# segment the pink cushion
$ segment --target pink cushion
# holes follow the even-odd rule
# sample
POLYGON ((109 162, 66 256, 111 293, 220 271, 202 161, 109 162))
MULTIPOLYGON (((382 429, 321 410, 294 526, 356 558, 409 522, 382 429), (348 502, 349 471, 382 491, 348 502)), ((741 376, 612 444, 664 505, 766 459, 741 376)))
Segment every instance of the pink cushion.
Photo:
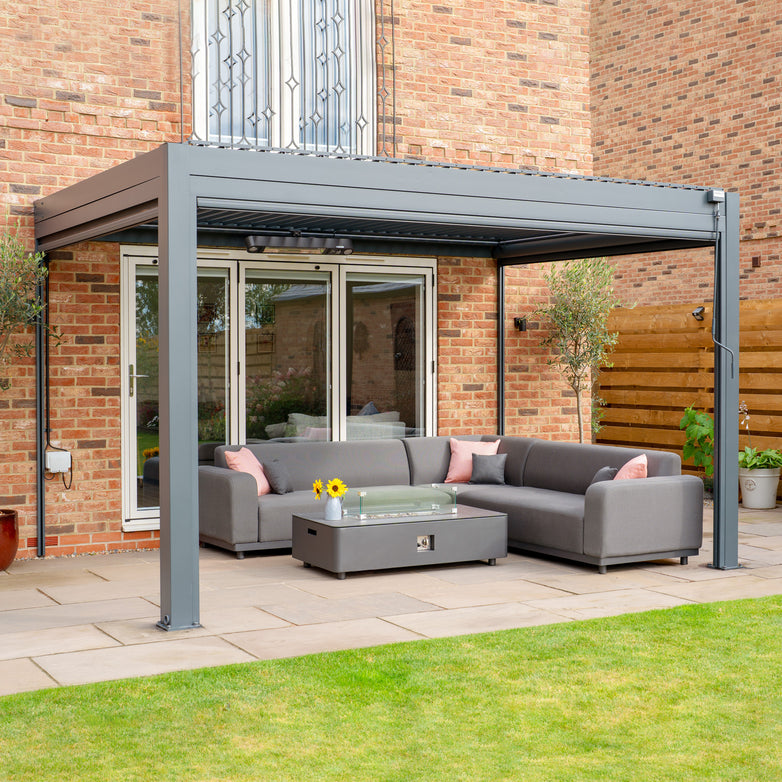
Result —
POLYGON ((258 488, 258 496, 264 495, 270 493, 271 489, 270 485, 265 475, 261 464, 249 449, 243 447, 238 451, 225 451, 225 457, 227 465, 230 469, 251 474, 256 480, 258 488))
POLYGON ((630 460, 622 466, 616 475, 613 480, 643 478, 647 478, 647 465, 648 463, 646 454, 643 454, 630 460))
POLYGON ((472 458, 473 454, 489 455, 497 453, 500 441, 486 442, 458 440, 450 438, 451 456, 448 473, 445 479, 445 483, 466 482, 470 480, 472 473, 472 458))

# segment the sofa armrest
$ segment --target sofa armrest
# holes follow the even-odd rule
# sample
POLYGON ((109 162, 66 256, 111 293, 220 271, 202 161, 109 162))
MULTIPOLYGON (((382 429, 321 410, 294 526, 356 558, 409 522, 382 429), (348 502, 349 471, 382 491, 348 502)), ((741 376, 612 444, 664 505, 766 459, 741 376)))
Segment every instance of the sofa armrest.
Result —
POLYGON ((258 542, 258 503, 257 484, 255 478, 250 474, 224 468, 211 466, 200 466, 199 471, 199 533, 233 544, 258 542))
POLYGON ((629 556, 649 553, 699 549, 702 545, 703 527, 703 482, 695 476, 677 475, 615 481, 599 482, 588 487, 585 496, 584 527, 584 554, 597 557, 629 556))

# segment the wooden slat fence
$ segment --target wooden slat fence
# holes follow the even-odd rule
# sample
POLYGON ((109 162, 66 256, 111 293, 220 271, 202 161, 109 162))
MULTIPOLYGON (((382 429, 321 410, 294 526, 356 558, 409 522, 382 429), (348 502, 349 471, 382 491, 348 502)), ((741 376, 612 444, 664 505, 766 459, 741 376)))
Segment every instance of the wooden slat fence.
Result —
MULTIPOLYGON (((618 342, 611 357, 614 367, 602 369, 599 380, 600 394, 607 404, 604 408, 603 428, 596 438, 597 442, 624 445, 638 445, 681 452, 685 436, 678 426, 685 407, 692 405, 713 415, 713 346, 711 338, 712 302, 704 302, 704 321, 698 321, 690 314, 700 303, 616 309, 609 320, 609 329, 618 333, 618 342)), ((782 300, 741 301, 740 312, 740 400, 746 402, 750 412, 750 433, 752 446, 782 448, 782 300)), ((742 430, 740 447, 748 443, 742 430)), ((692 465, 684 464, 685 471, 696 472, 692 465)))

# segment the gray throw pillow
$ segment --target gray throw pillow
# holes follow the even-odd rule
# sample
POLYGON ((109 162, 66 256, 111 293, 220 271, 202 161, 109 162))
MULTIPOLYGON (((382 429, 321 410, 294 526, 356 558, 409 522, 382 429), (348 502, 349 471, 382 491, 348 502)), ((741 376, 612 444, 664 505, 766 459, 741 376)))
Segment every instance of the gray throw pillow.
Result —
POLYGON ((618 468, 604 466, 596 472, 590 484, 590 485, 594 483, 613 480, 618 471, 618 468))
POLYGON ((359 411, 358 415, 362 416, 367 415, 373 415, 378 413, 379 411, 375 405, 374 401, 370 401, 359 411))
POLYGON ((507 454, 472 454, 472 473, 470 481, 471 484, 505 484, 505 465, 507 454))
POLYGON ((288 471, 284 464, 275 459, 275 460, 263 463, 263 470, 266 477, 273 492, 277 494, 283 494, 293 492, 292 483, 288 471))

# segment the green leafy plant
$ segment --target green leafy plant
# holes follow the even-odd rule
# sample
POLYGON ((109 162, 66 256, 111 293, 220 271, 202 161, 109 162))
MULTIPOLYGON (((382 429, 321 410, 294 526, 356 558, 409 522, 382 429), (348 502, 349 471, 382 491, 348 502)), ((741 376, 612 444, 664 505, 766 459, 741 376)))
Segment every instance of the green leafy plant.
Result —
POLYGON ((679 428, 685 431, 685 442, 683 448, 683 457, 685 461, 692 459, 695 466, 704 468, 704 472, 707 477, 711 477, 714 472, 713 460, 714 438, 714 421, 711 415, 703 411, 699 411, 691 406, 685 409, 684 414, 679 423, 679 428))
MULTIPOLYGON (((549 334, 540 342, 544 346, 553 348, 555 356, 548 363, 559 366, 568 384, 575 393, 578 422, 579 441, 583 443, 582 398, 584 391, 590 389, 600 367, 612 365, 607 360, 609 349, 617 342, 617 334, 609 332, 607 322, 611 311, 620 303, 613 290, 613 268, 605 258, 580 260, 553 267, 545 277, 551 294, 550 302, 534 312, 549 327, 549 334)), ((592 409, 592 431, 599 430, 599 417, 592 409)), ((593 402, 599 404, 602 400, 595 396, 593 402)))
MULTIPOLYGON (((33 343, 29 340, 18 340, 19 336, 33 325, 45 308, 39 294, 40 287, 46 279, 48 271, 43 263, 44 257, 42 253, 30 253, 16 234, 4 232, 0 234, 0 364, 8 365, 12 358, 22 358, 32 355, 33 343)), ((62 338, 56 327, 48 327, 49 334, 56 338, 58 345, 62 338)), ((10 386, 10 379, 3 376, 0 380, 0 390, 7 390, 10 386)))
POLYGON ((767 469, 782 468, 782 452, 777 449, 767 449, 760 451, 747 445, 743 450, 738 453, 738 464, 740 468, 749 469, 767 469))
POLYGON ((751 439, 749 427, 750 415, 746 402, 741 401, 739 407, 740 425, 744 427, 748 440, 748 445, 738 453, 738 466, 743 469, 773 469, 782 467, 782 453, 777 449, 769 448, 761 451, 751 446, 751 439))

